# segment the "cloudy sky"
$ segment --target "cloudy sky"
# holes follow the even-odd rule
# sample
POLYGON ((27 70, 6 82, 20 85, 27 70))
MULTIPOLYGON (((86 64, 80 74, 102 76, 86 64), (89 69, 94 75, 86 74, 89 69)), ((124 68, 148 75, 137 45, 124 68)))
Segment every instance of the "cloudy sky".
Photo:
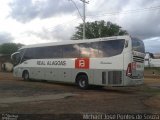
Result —
MULTIPOLYGON (((82 20, 79 15, 76 8, 73 3, 69 0, 0 0, 0 44, 8 42, 13 42, 27 44, 31 44, 51 42, 58 41, 68 40, 72 36, 75 31, 75 27, 82 23, 82 20)), ((86 21, 90 21, 101 20, 110 21, 119 25, 124 29, 128 31, 130 35, 138 37, 144 41, 145 45, 147 51, 155 53, 160 52, 160 0, 89 0, 89 4, 86 5, 86 21)), ((79 0, 73 0, 76 4, 82 14, 83 3, 79 0)))

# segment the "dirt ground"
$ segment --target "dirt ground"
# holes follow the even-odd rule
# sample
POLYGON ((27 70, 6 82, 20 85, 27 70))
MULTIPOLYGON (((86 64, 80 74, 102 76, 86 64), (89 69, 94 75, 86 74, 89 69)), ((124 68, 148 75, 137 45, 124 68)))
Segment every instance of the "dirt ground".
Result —
POLYGON ((0 73, 0 113, 28 114, 72 114, 95 113, 155 113, 160 114, 160 77, 147 74, 148 75, 145 79, 144 85, 139 86, 135 87, 107 87, 100 89, 94 87, 88 90, 82 90, 78 88, 74 85, 58 83, 51 82, 33 81, 25 81, 21 79, 13 78, 12 73, 0 73))

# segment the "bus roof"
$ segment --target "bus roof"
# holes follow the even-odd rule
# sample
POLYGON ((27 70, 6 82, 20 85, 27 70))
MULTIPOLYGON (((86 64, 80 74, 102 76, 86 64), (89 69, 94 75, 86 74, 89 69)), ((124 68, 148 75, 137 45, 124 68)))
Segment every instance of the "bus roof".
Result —
POLYGON ((45 43, 37 44, 23 46, 22 48, 19 49, 31 48, 38 47, 51 46, 62 45, 73 44, 84 43, 93 42, 100 41, 111 40, 122 39, 126 39, 131 37, 129 35, 125 35, 123 36, 116 36, 108 37, 98 38, 92 39, 78 40, 69 40, 58 42, 45 43))

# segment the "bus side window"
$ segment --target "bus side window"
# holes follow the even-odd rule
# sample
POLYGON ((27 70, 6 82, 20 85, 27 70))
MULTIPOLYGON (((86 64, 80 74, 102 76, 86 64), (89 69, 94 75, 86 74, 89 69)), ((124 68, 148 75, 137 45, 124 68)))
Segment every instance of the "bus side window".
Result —
POLYGON ((90 44, 88 43, 81 43, 79 44, 80 56, 82 58, 89 58, 90 56, 90 52, 91 54, 90 49, 90 44))
POLYGON ((35 50, 35 57, 33 58, 38 59, 42 59, 57 58, 62 58, 62 48, 59 46, 47 46, 45 47, 37 47, 35 50))
POLYGON ((70 45, 66 45, 62 46, 63 52, 63 58, 78 58, 79 56, 79 48, 77 44, 72 44, 70 45))
POLYGON ((99 54, 103 56, 101 57, 111 57, 116 55, 121 54, 122 50, 123 51, 125 40, 111 40, 109 41, 101 41, 100 43, 99 50, 99 54))
POLYGON ((23 62, 30 59, 34 59, 35 57, 35 53, 34 49, 36 48, 29 48, 27 49, 26 49, 23 56, 22 61, 23 62))
POLYGON ((99 42, 93 42, 92 44, 91 42, 90 51, 90 57, 92 58, 96 58, 100 57, 99 50, 99 42))
POLYGON ((51 45, 50 50, 49 52, 48 50, 49 54, 48 57, 51 58, 62 58, 62 47, 60 46, 54 46, 52 47, 51 45))

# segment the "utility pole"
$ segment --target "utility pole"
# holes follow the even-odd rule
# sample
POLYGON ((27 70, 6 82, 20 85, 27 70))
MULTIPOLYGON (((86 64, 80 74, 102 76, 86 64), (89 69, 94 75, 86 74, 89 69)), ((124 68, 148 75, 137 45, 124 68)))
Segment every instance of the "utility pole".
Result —
POLYGON ((82 3, 83 1, 83 18, 76 4, 73 0, 68 0, 72 2, 78 11, 79 14, 83 22, 83 39, 85 39, 85 21, 86 17, 85 12, 85 5, 86 3, 89 4, 89 1, 84 0, 80 0, 82 3))
POLYGON ((88 5, 89 2, 85 0, 79 0, 83 2, 83 39, 85 39, 85 21, 86 17, 85 12, 85 4, 87 3, 88 5))
POLYGON ((83 2, 83 39, 85 39, 85 0, 83 2))

